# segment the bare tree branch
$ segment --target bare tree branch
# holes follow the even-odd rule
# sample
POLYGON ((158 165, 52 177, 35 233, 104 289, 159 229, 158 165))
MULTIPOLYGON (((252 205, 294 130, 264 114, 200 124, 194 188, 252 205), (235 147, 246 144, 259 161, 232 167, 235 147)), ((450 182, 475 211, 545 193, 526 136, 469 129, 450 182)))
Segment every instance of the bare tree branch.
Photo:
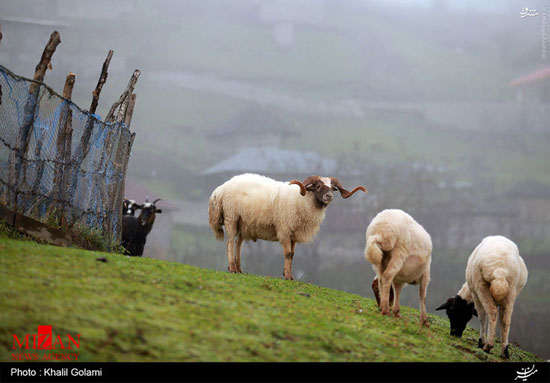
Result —
POLYGON ((116 109, 122 105, 133 91, 140 74, 140 70, 136 69, 133 74, 130 80, 126 89, 120 97, 118 101, 113 104, 106 117, 105 122, 114 122, 114 114, 116 109))
MULTIPOLYGON (((51 59, 57 47, 61 42, 60 36, 58 32, 54 31, 51 35, 49 40, 44 49, 41 59, 39 63, 35 69, 34 80, 42 83, 45 76, 46 69, 51 68, 51 59)), ((37 89, 38 85, 36 83, 32 83, 29 89, 29 93, 33 93, 37 89)))
POLYGON ((97 108, 100 94, 103 86, 106 82, 108 76, 108 72, 107 72, 111 59, 113 55, 113 50, 109 50, 107 57, 103 64, 101 74, 95 89, 92 93, 93 96, 91 105, 89 111, 91 114, 95 113, 97 108))

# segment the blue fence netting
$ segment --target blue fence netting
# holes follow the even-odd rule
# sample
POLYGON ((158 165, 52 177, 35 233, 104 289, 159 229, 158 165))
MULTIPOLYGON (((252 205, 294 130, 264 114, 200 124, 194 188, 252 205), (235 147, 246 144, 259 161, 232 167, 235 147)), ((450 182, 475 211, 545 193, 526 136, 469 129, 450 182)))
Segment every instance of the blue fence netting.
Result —
POLYGON ((57 225, 64 222, 70 227, 77 225, 100 231, 104 235, 114 239, 119 238, 125 173, 131 148, 132 134, 123 122, 105 123, 97 116, 81 109, 77 105, 61 96, 46 85, 14 74, 0 65, 0 200, 7 208, 44 223, 57 225))

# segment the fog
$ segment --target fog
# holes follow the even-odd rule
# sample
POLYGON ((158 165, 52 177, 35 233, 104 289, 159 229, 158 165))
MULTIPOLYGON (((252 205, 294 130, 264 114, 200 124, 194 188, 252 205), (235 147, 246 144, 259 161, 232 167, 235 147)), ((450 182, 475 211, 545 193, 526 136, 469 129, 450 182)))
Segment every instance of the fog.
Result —
MULTIPOLYGON (((434 246, 431 281, 427 300, 428 312, 443 315, 433 310, 462 286, 467 258, 484 236, 502 234, 516 242, 529 270, 529 281, 515 304, 510 339, 544 358, 550 358, 550 324, 545 319, 550 312, 550 73, 546 19, 550 1, 348 1, 327 0, 157 1, 0 1, 0 64, 21 76, 30 77, 52 30, 59 30, 62 41, 52 59, 53 70, 48 72, 44 81, 61 93, 67 72, 77 74, 72 101, 87 109, 108 49, 114 49, 108 79, 101 95, 98 114, 104 116, 123 91, 135 67, 143 72, 136 87, 137 100, 131 128, 136 134, 126 182, 126 196, 138 200, 162 198, 162 210, 148 239, 145 256, 224 270, 228 267, 224 244, 216 241, 208 225, 207 208, 211 191, 233 175, 253 171, 281 180, 302 179, 312 174, 338 177, 347 186, 365 185, 370 193, 333 201, 317 238, 310 244, 297 244, 293 267, 295 279, 373 297, 370 286, 374 273, 363 255, 366 225, 384 208, 404 208, 431 233, 434 246)), ((243 272, 282 277, 283 253, 279 244, 260 241, 243 245, 243 272)), ((401 304, 418 308, 417 286, 406 286, 401 296, 401 304)))

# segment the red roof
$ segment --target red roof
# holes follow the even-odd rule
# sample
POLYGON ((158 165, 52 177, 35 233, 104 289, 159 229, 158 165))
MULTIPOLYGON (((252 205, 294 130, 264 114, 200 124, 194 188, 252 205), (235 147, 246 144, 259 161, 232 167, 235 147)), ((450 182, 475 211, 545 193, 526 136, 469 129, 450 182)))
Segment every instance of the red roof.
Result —
POLYGON ((523 76, 521 76, 511 81, 510 81, 509 85, 511 86, 515 86, 522 85, 529 83, 534 82, 548 78, 550 78, 550 67, 546 67, 548 68, 543 68, 536 71, 523 76))

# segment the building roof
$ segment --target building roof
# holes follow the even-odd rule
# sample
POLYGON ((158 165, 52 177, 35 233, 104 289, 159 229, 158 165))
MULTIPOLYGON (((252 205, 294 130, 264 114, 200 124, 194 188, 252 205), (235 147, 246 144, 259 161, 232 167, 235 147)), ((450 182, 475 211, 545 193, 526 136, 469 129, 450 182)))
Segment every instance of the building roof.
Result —
POLYGON ((332 159, 323 157, 315 152, 307 151, 298 151, 281 149, 274 147, 268 147, 258 148, 257 147, 245 149, 234 155, 203 171, 202 174, 206 175, 229 172, 232 173, 239 173, 250 172, 264 174, 330 174, 335 172, 338 163, 332 159))
POLYGON ((522 85, 543 80, 544 79, 550 78, 550 67, 546 67, 525 75, 519 77, 509 82, 509 86, 515 86, 522 85))

